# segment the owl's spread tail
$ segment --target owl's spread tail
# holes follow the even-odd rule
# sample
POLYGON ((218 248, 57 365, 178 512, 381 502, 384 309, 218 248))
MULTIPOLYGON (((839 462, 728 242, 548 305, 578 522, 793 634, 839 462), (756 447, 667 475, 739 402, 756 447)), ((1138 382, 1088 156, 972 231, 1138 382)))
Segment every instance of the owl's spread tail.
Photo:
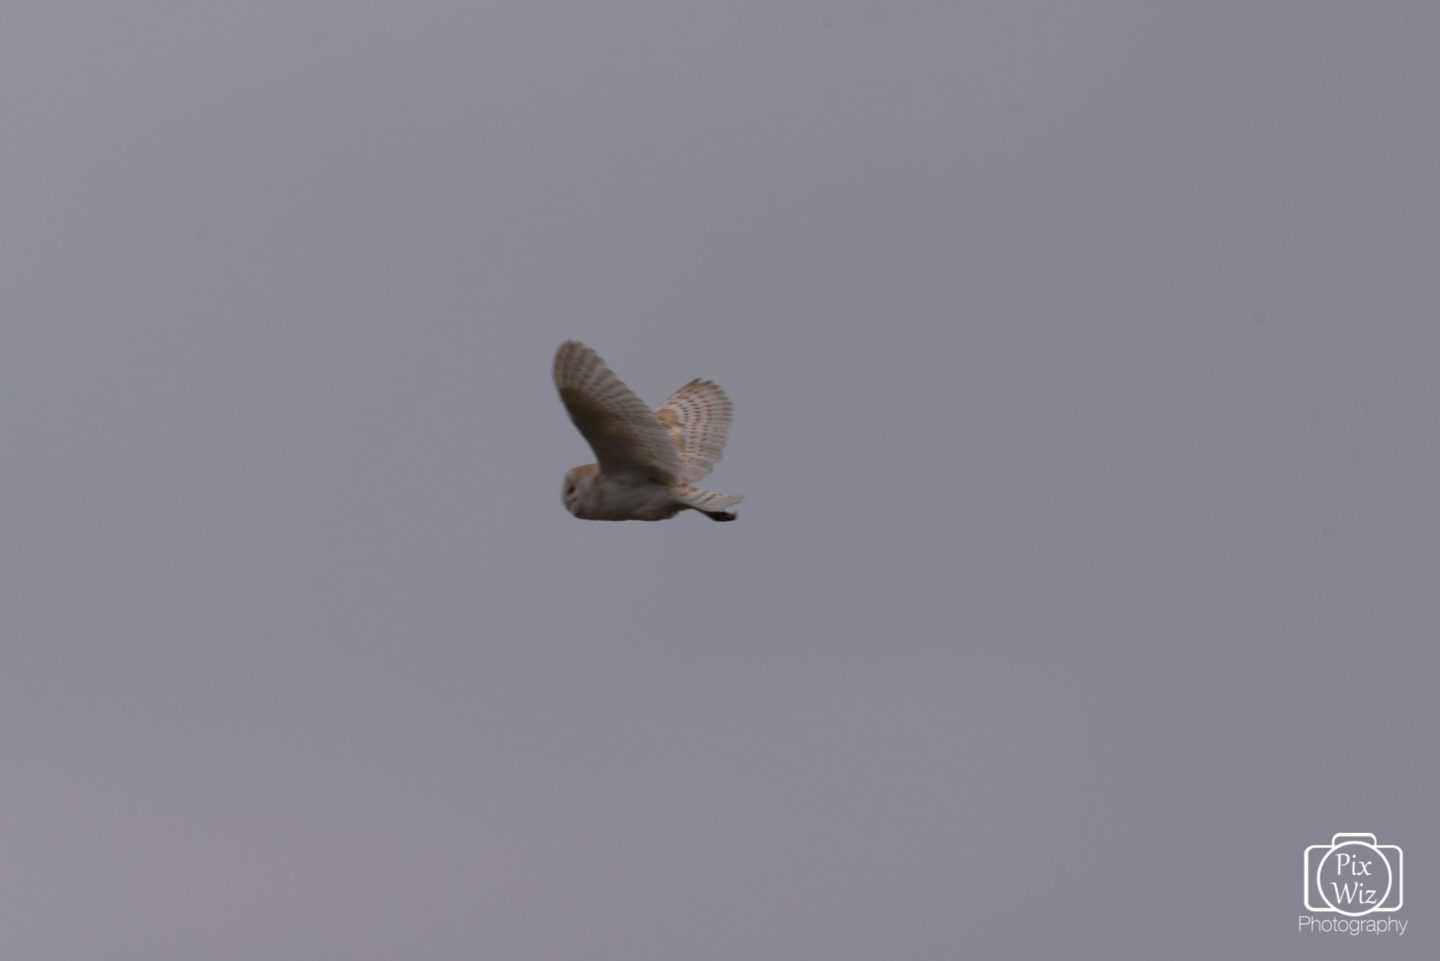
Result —
POLYGON ((723 494, 701 489, 688 484, 684 484, 675 489, 678 499, 687 506, 696 510, 717 521, 730 521, 736 519, 736 514, 729 509, 741 502, 743 495, 735 494, 723 494))

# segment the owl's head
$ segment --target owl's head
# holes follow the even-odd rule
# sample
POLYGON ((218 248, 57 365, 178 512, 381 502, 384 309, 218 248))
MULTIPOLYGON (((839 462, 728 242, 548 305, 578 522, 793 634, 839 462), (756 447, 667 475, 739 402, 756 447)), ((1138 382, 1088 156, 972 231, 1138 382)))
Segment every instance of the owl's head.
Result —
POLYGON ((589 464, 573 468, 567 472, 563 489, 563 500, 566 507, 576 517, 585 517, 584 507, 592 501, 598 478, 598 464, 589 464))

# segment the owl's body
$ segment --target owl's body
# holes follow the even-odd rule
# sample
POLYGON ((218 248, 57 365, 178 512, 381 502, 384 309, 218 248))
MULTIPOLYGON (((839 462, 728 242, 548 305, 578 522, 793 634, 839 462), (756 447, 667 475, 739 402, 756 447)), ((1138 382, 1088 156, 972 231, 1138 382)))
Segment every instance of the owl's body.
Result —
POLYGON ((723 450, 734 408, 719 385, 697 379, 682 387, 654 413, 614 375, 595 352, 577 341, 566 341, 556 353, 554 368, 555 383, 574 423, 594 449, 599 463, 576 467, 567 473, 563 496, 566 507, 578 518, 596 520, 663 520, 685 509, 694 509, 717 521, 733 520, 736 515, 728 510, 740 502, 741 495, 717 494, 692 485, 711 471, 723 450))

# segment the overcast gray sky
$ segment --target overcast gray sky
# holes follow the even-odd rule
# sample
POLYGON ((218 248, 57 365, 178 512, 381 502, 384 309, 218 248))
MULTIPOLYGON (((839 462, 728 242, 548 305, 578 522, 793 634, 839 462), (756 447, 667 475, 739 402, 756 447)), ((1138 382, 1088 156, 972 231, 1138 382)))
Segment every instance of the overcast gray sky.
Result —
POLYGON ((846 961, 1021 957, 1437 957, 1436 805, 1440 604, 1440 5, 1423 2, 545 3, 12 3, 0 31, 0 399, 3 450, 0 955, 61 961, 283 961, 484 958, 523 961, 846 961), (696 376, 723 383, 738 413, 713 489, 747 494, 738 522, 585 523, 560 505, 563 472, 591 458, 549 380, 553 350, 570 336, 587 341, 649 402, 696 376), (1299 935, 1303 848, 1358 830, 1406 849, 1405 936, 1299 935))

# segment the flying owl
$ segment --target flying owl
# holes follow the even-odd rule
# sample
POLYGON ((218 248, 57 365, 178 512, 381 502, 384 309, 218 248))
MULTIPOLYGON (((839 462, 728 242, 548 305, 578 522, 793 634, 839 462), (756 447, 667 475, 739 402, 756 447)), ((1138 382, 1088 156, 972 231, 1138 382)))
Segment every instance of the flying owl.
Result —
POLYGON ((574 340, 561 344, 554 361, 554 380, 572 420, 592 447, 599 462, 573 468, 566 474, 563 492, 565 507, 578 518, 594 520, 663 520, 685 509, 695 509, 715 521, 733 521, 737 515, 729 510, 741 501, 742 495, 714 493, 692 485, 709 473, 721 456, 732 417, 732 403, 721 388, 710 381, 695 379, 678 390, 654 413, 606 365, 594 350, 574 340))

